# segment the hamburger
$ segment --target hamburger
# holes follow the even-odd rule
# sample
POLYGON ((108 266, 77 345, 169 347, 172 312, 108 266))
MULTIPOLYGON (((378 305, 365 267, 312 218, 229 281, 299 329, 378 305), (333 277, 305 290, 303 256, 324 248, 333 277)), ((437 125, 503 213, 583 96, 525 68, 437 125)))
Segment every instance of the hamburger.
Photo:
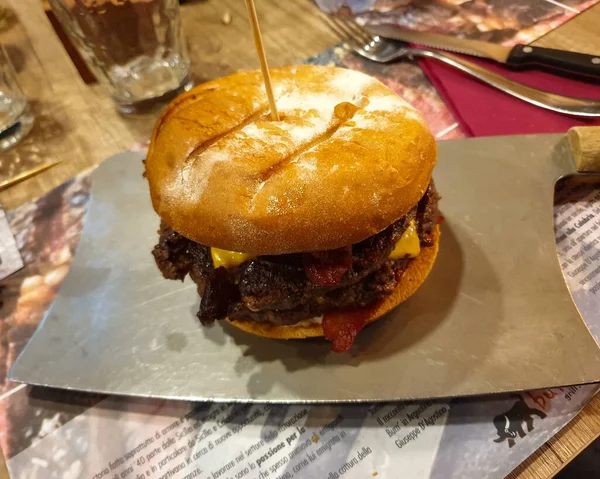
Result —
POLYGON ((334 67, 305 65, 270 70, 280 121, 272 121, 260 71, 244 71, 200 85, 172 101, 156 124, 144 167, 153 206, 161 220, 158 243, 152 253, 165 279, 183 280, 187 275, 195 282, 202 299, 198 317, 203 325, 222 319, 247 332, 266 337, 284 339, 326 336, 336 353, 349 350, 358 332, 412 295, 426 279, 438 252, 439 226, 438 196, 431 177, 438 153, 435 141, 419 113, 382 83, 362 73, 334 67))

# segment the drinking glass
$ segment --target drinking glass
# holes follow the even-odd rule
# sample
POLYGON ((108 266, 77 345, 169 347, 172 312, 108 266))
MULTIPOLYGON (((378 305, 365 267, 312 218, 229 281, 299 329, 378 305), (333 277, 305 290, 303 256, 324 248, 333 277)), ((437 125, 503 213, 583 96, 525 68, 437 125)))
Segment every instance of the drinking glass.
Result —
POLYGON ((27 99, 23 93, 18 83, 16 72, 4 46, 0 44, 0 151, 4 151, 14 145, 29 133, 33 125, 34 117, 32 113, 27 99))
POLYGON ((178 0, 50 0, 52 10, 96 76, 107 83, 118 109, 123 113, 133 113, 144 109, 159 99, 169 98, 182 91, 191 88, 190 73, 190 62, 182 36, 179 6, 178 0))

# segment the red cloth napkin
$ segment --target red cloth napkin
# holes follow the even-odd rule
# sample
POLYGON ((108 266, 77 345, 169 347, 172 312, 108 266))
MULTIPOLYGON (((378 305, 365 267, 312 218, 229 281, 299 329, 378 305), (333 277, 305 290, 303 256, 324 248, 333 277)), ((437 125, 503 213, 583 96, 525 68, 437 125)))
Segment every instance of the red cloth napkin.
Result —
MULTIPOLYGON (((454 68, 435 60, 427 59, 419 59, 420 65, 452 112, 467 136, 488 136, 518 134, 565 132, 573 126, 581 126, 600 125, 600 118, 592 119, 572 117, 540 108, 513 97, 485 84, 454 68)), ((600 85, 593 84, 569 79, 549 73, 532 69, 520 71, 511 70, 494 62, 464 56, 465 58, 511 79, 534 87, 563 95, 584 98, 600 99, 600 85)))

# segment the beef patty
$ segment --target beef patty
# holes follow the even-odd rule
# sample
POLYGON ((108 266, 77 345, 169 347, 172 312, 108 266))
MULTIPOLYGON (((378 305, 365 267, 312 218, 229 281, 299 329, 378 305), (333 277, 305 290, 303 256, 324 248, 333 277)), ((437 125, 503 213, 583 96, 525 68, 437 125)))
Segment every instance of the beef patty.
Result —
POLYGON ((389 255, 409 224, 414 219, 422 248, 432 246, 432 231, 439 221, 438 194, 432 182, 421 200, 410 212, 379 233, 349 247, 330 251, 257 257, 229 270, 222 267, 214 268, 209 247, 194 242, 180 235, 165 224, 161 224, 158 243, 152 252, 159 268, 165 278, 183 280, 188 273, 197 286, 199 294, 203 297, 198 316, 203 325, 226 317, 243 320, 267 321, 279 324, 292 324, 318 316, 332 309, 366 306, 390 294, 394 290, 411 259, 390 260, 389 255))

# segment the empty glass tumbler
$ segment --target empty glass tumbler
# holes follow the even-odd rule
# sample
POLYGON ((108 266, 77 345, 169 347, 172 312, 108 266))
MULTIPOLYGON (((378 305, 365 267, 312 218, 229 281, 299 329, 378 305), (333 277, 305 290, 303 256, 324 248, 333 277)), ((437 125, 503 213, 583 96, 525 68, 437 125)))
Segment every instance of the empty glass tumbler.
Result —
POLYGON ((135 112, 159 98, 191 88, 190 63, 182 36, 179 4, 178 0, 50 0, 52 10, 96 76, 107 83, 119 110, 124 113, 135 112))
POLYGON ((23 93, 18 83, 17 76, 14 68, 4 46, 0 44, 0 151, 4 151, 14 145, 30 131, 33 125, 34 117, 31 111, 28 100, 23 93))

